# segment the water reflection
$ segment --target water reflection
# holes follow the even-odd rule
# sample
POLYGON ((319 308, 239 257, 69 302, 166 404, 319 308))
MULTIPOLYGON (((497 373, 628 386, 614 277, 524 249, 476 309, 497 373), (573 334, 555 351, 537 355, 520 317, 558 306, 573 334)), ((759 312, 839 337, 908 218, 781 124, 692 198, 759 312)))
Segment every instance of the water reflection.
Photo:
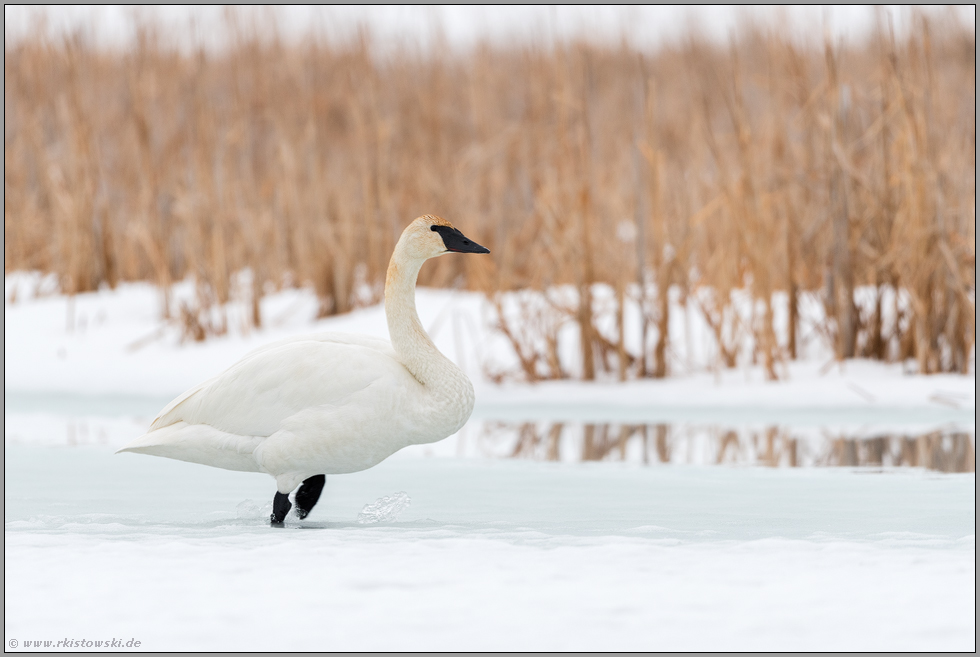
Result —
POLYGON ((561 422, 513 422, 485 421, 477 434, 477 449, 482 455, 552 461, 626 461, 650 463, 735 464, 777 467, 826 466, 896 466, 919 467, 944 472, 975 472, 975 438, 973 433, 957 429, 942 429, 919 432, 901 431, 854 435, 820 429, 806 430, 774 426, 739 428, 689 424, 629 424, 561 422))
MULTIPOLYGON (((723 422, 616 422, 473 420, 457 435, 434 444, 417 446, 413 454, 427 456, 514 458, 566 462, 619 461, 639 463, 758 465, 773 467, 839 466, 920 467, 942 472, 975 472, 975 430, 972 425, 950 424, 940 428, 926 424, 918 425, 842 424, 832 429, 792 424, 761 423, 732 426, 723 422)), ((4 445, 26 444, 60 447, 118 447, 145 432, 150 420, 145 417, 60 416, 48 413, 5 413, 4 445)))

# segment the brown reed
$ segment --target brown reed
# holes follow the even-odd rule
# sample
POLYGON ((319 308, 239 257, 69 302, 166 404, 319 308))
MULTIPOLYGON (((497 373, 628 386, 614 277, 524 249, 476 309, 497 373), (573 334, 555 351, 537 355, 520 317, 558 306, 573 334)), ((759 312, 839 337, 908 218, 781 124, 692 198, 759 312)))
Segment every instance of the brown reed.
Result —
MULTIPOLYGON (((748 27, 726 47, 691 37, 651 54, 629 47, 566 43, 547 49, 480 46, 468 53, 380 52, 365 31, 347 43, 261 38, 239 26, 227 50, 183 52, 145 24, 133 49, 101 50, 77 35, 59 40, 41 33, 5 47, 5 271, 28 269, 56 272, 69 295, 129 280, 154 280, 164 292, 163 313, 183 316, 200 338, 224 328, 192 317, 241 293, 249 297, 254 325, 262 322, 258 300, 269 285, 313 284, 325 316, 380 297, 387 257, 407 220, 430 211, 448 217, 495 253, 492 258, 440 259, 420 274, 423 286, 465 285, 488 293, 569 284, 579 291, 575 307, 555 306, 558 318, 578 325, 584 376, 667 376, 669 288, 703 311, 719 341, 719 366, 734 367, 742 334, 754 336, 755 360, 775 379, 779 362, 797 357, 799 295, 818 294, 828 312, 824 331, 840 358, 915 359, 921 372, 968 371, 975 327, 975 34, 957 23, 919 17, 910 36, 896 39, 883 24, 867 43, 808 47, 770 30, 748 27), (593 284, 611 285, 618 305, 616 336, 598 330, 593 284), (633 354, 625 346, 624 308, 630 294, 641 304, 643 349, 633 354), (191 275, 198 283, 200 309, 171 308, 170 285, 191 275), (773 293, 788 293, 790 330, 784 344, 773 331, 773 293), (759 307, 748 325, 733 310, 732 291, 747 288, 759 307), (883 308, 887 289, 902 290, 909 302, 883 308), (248 267, 252 289, 236 289, 234 275, 248 267), (855 288, 875 289, 874 303, 858 304, 855 288)), ((527 317, 514 327, 501 317, 501 328, 518 350, 524 379, 568 377, 555 346, 555 321, 527 317)))

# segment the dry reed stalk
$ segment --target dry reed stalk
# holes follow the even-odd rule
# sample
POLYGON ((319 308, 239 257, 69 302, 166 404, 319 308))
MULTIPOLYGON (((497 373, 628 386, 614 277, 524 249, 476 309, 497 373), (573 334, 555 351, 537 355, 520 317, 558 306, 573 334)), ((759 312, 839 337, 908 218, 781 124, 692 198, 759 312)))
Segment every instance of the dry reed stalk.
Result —
POLYGON ((320 314, 339 313, 379 298, 387 257, 406 221, 427 211, 449 216, 495 253, 493 259, 440 259, 420 275, 421 285, 465 285, 488 293, 575 286, 577 299, 526 305, 527 316, 500 316, 501 329, 518 353, 524 378, 667 376, 670 369, 669 294, 702 309, 718 340, 719 366, 757 359, 771 378, 782 360, 797 357, 798 297, 807 292, 823 299, 828 320, 822 328, 841 358, 915 359, 921 372, 969 370, 975 329, 975 34, 963 26, 920 19, 910 35, 896 39, 883 26, 868 43, 812 48, 750 26, 726 49, 695 38, 643 55, 627 45, 560 44, 550 49, 478 47, 466 55, 379 54, 367 32, 343 43, 263 38, 230 14, 230 47, 222 52, 179 52, 152 26, 142 26, 132 51, 101 51, 79 37, 56 41, 42 33, 5 47, 5 270, 34 269, 57 273, 70 295, 129 280, 153 280, 163 291, 162 313, 181 317, 193 336, 227 330, 221 308, 232 296, 251 302, 251 324, 261 326, 259 299, 267 286, 311 284, 321 301, 320 314), (578 326, 580 370, 560 361, 556 331, 567 321, 578 326), (197 308, 171 308, 170 285, 191 275, 197 281, 197 308), (635 353, 627 346, 624 307, 639 302, 641 344, 635 353), (775 334, 773 297, 788 294, 789 335, 775 334), (751 294, 754 319, 740 326, 735 290, 751 294), (615 292, 609 309, 592 297, 603 283, 615 292), (857 288, 875 289, 869 304, 858 303, 857 288), (614 312, 614 330, 599 329, 604 312, 614 312))

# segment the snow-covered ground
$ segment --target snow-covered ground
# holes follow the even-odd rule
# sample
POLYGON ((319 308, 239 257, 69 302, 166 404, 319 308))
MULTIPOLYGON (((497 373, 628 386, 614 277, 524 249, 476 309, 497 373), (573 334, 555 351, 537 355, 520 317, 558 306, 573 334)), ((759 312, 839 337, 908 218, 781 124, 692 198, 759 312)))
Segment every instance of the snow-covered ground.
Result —
POLYGON ((381 307, 367 307, 344 316, 314 322, 315 300, 301 289, 276 292, 263 299, 264 329, 244 331, 241 306, 228 309, 229 334, 206 342, 181 344, 179 329, 159 322, 159 294, 149 285, 129 285, 68 300, 33 275, 5 276, 5 640, 9 652, 36 641, 135 639, 146 650, 522 650, 975 650, 975 376, 916 376, 894 366, 858 361, 828 367, 819 358, 788 365, 786 380, 770 383, 752 366, 720 373, 692 370, 663 381, 493 385, 483 367, 507 359, 506 346, 487 330, 490 317, 479 295, 420 289, 419 314, 441 350, 465 369, 478 389, 474 418, 458 435, 435 445, 410 448, 367 472, 329 478, 324 497, 310 517, 274 531, 266 523, 274 487, 272 478, 137 455, 113 455, 113 448, 139 434, 168 399, 267 342, 308 331, 339 330, 388 337, 381 307), (367 503, 404 491, 412 501, 392 522, 360 524, 357 517, 367 503), (870 467, 759 467, 851 463, 870 467), (910 454, 932 469, 904 467, 910 454))
MULTIPOLYGON (((522 407, 520 413, 530 418, 548 417, 547 407, 558 404, 580 414, 608 420, 628 412, 648 420, 677 419, 677 409, 696 418, 701 409, 733 409, 742 417, 747 410, 765 413, 778 409, 855 409, 885 418, 908 409, 936 411, 938 417, 971 418, 975 407, 975 374, 919 376, 907 373, 902 365, 857 360, 835 365, 813 335, 803 340, 810 359, 779 365, 784 380, 767 382, 760 366, 741 366, 733 370, 707 371, 711 338, 703 322, 687 322, 679 308, 672 311, 672 376, 667 379, 586 385, 569 381, 544 382, 535 386, 490 383, 486 373, 514 369, 516 359, 508 342, 491 328, 496 316, 480 294, 463 291, 420 289, 416 295, 420 318, 439 349, 458 364, 477 385, 477 414, 496 415, 495 406, 522 407), (595 407, 615 409, 606 418, 595 407)), ((388 338, 382 305, 373 305, 339 316, 315 320, 317 301, 308 289, 288 289, 264 296, 261 303, 264 326, 259 332, 246 327, 246 304, 230 302, 226 314, 227 334, 204 342, 182 341, 178 324, 160 321, 161 294, 150 284, 122 284, 116 289, 68 297, 56 293, 54 280, 33 274, 5 275, 5 391, 129 397, 171 397, 230 366, 250 350, 271 341, 317 331, 341 331, 388 338)), ((189 283, 174 287, 172 306, 192 294, 189 283)))

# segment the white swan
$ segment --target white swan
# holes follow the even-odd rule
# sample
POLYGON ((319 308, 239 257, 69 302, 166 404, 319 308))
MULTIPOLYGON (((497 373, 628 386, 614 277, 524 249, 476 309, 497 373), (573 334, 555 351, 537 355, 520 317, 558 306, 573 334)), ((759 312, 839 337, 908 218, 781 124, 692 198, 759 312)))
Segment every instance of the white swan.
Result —
POLYGON ((490 253, 441 218, 425 214, 411 223, 401 235, 388 266, 385 289, 385 309, 391 341, 340 333, 324 333, 284 340, 259 348, 216 377, 185 392, 164 408, 146 433, 117 451, 156 455, 233 470, 265 472, 277 479, 272 524, 281 525, 291 506, 287 495, 302 483, 295 497, 299 517, 305 517, 318 499, 327 474, 351 473, 372 467, 405 446, 439 441, 456 432, 469 419, 474 403, 474 388, 463 372, 439 352, 422 327, 415 306, 415 286, 419 270, 426 260, 449 252, 490 253))

